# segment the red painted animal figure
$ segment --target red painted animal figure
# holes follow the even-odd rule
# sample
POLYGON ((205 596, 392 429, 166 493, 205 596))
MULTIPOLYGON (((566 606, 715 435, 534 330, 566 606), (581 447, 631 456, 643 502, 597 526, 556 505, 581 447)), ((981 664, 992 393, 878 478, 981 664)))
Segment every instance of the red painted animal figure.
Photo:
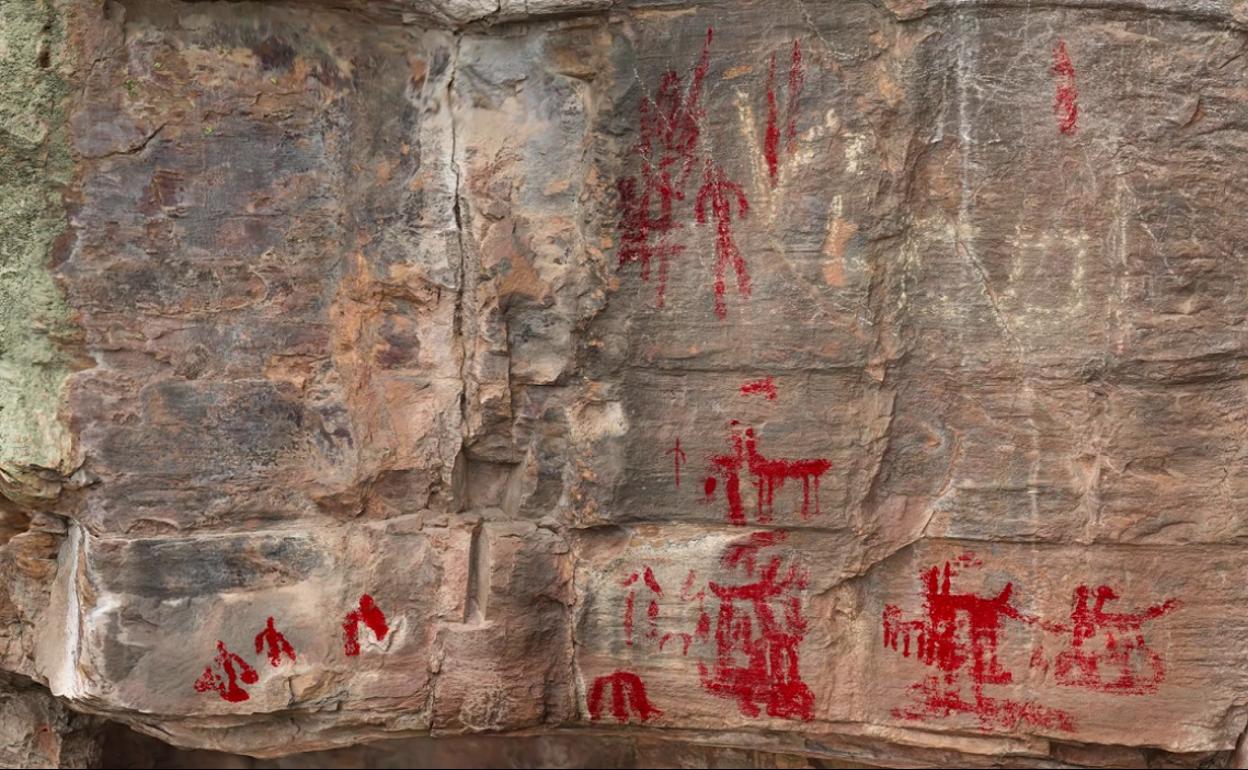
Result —
MULTIPOLYGON (((743 498, 741 492, 741 475, 748 472, 757 491, 756 518, 759 523, 768 523, 773 520, 775 496, 787 481, 800 481, 802 485, 802 503, 800 512, 804 520, 819 512, 819 487, 821 476, 831 468, 829 460, 818 458, 791 460, 768 458, 759 451, 757 436, 752 428, 746 428, 743 436, 736 429, 740 424, 735 420, 730 424, 734 430, 731 437, 732 453, 711 457, 712 469, 723 478, 730 522, 737 525, 746 525, 743 498)), ((718 486, 714 477, 709 477, 703 486, 709 498, 718 486)))
POLYGON ((276 631, 274 619, 271 615, 267 620, 267 625, 254 639, 256 653, 262 653, 267 646, 270 664, 275 667, 279 666, 283 655, 289 658, 292 662, 296 660, 296 654, 293 647, 282 633, 276 631))
MULTIPOLYGON (((1004 636, 1003 621, 1008 619, 1037 624, 1038 619, 1023 614, 1011 604, 1013 586, 1009 582, 994 596, 989 598, 952 591, 952 579, 957 573, 947 561, 942 572, 936 565, 920 574, 925 617, 904 621, 901 609, 894 605, 886 606, 883 613, 883 635, 885 648, 897 650, 900 642, 903 658, 913 655, 925 665, 937 669, 937 673, 909 687, 915 697, 914 706, 892 710, 894 717, 917 721, 962 714, 975 715, 984 731, 995 728, 1012 729, 1022 721, 1045 728, 1074 731, 1074 719, 1066 712, 1045 707, 1033 702, 1020 702, 991 697, 986 693, 985 686, 1009 684, 1013 681, 1012 673, 1001 665, 997 652, 1004 636), (969 679, 971 698, 964 696, 964 679, 969 679)), ((976 564, 972 558, 963 557, 961 564, 976 564)))
POLYGON ((249 700, 249 693, 238 684, 239 679, 245 684, 254 684, 258 682, 258 673, 238 655, 228 650, 222 641, 217 640, 217 654, 213 663, 223 674, 215 673, 212 665, 205 667, 203 673, 194 684, 194 689, 198 692, 216 691, 223 700, 235 703, 249 700))
POLYGON ((343 625, 345 639, 344 646, 344 653, 349 656, 358 656, 361 650, 359 639, 359 626, 362 624, 372 631, 378 641, 384 640, 389 630, 386 617, 370 595, 366 594, 361 597, 358 608, 348 613, 344 620, 343 625))
POLYGON ((699 671, 703 685, 709 692, 735 700, 742 714, 749 717, 759 717, 763 712, 775 718, 813 720, 814 695, 800 676, 800 646, 807 630, 807 621, 803 614, 800 592, 806 588, 807 574, 795 564, 783 571, 781 556, 769 556, 764 567, 760 551, 782 542, 787 535, 781 531, 755 534, 727 548, 720 561, 725 568, 744 573, 749 582, 733 585, 711 581, 707 586, 719 603, 714 635, 716 656, 712 667, 698 661, 699 671))
POLYGON ((592 720, 596 721, 603 718, 604 701, 608 688, 610 692, 610 701, 611 715, 620 723, 627 722, 633 715, 643 722, 664 713, 649 701, 644 684, 640 677, 634 673, 625 671, 619 671, 596 678, 587 696, 587 706, 592 720))
POLYGON ((1080 586, 1074 591, 1071 616, 1071 643, 1055 658, 1055 678, 1059 684, 1110 693, 1139 695, 1155 692, 1165 677, 1165 667, 1161 656, 1148 646, 1142 633, 1142 624, 1161 617, 1178 608, 1179 602, 1173 598, 1136 613, 1111 613, 1104 610, 1105 603, 1119 599, 1118 594, 1110 586, 1101 585, 1095 590, 1095 603, 1088 607, 1092 593, 1087 586, 1080 586))

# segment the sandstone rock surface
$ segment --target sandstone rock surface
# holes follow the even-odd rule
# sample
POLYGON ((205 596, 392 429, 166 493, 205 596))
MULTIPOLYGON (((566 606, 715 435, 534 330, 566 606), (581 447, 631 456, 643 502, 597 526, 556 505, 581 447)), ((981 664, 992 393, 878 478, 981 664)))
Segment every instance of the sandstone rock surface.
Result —
POLYGON ((0 671, 0 760, 18 767, 89 762, 88 728, 109 719, 179 747, 271 758, 400 737, 518 734, 544 764, 582 755, 558 741, 601 740, 612 763, 795 764, 1231 765, 1248 723, 1248 437, 1248 260, 1238 219, 1248 204, 1240 160, 1248 135, 1248 4, 1226 0, 1019 3, 1008 0, 389 0, 316 1, 12 0, 0 15, 0 671))

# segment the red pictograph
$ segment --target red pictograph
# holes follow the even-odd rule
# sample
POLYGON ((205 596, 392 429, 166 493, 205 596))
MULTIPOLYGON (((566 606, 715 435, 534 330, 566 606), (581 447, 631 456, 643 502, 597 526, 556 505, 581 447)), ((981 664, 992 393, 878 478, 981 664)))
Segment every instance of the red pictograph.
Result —
POLYGON ((359 626, 362 624, 372 631, 378 641, 384 640, 389 630, 386 617, 370 595, 364 594, 361 598, 358 607, 347 614, 342 624, 345 639, 344 646, 344 653, 349 656, 359 656, 361 649, 359 639, 359 626))
MULTIPOLYGON (((969 553, 921 573, 925 613, 916 619, 904 619, 901 608, 889 604, 883 611, 883 646, 935 668, 938 672, 909 687, 916 697, 911 707, 894 709, 894 716, 911 720, 927 720, 961 713, 977 716, 982 730, 1011 729, 1024 722, 1043 728, 1074 731, 1074 719, 1070 714, 1032 702, 1020 702, 990 696, 985 687, 1014 683, 1012 672, 1002 665, 997 654, 1006 637, 1005 620, 1037 627, 1047 634, 1071 634, 1071 640, 1053 661, 1057 684, 1119 694, 1144 694, 1155 692, 1165 673, 1162 657, 1147 646, 1141 626, 1179 608, 1178 600, 1170 599, 1135 613, 1106 613, 1104 605, 1119 598, 1109 586, 1101 586, 1094 593, 1085 585, 1075 589, 1070 624, 1049 621, 1020 611, 1012 603, 1012 582, 990 597, 954 592, 952 584, 961 569, 983 565, 969 553)), ((1034 648, 1028 664, 1035 669, 1049 667, 1042 645, 1034 648)))
POLYGON ((1143 623, 1162 617, 1179 607, 1179 602, 1173 598, 1135 613, 1105 612, 1105 603, 1119 599, 1118 595, 1111 587, 1103 585, 1096 588, 1093 605, 1088 607, 1094 593, 1084 584, 1075 589, 1069 629, 1072 636, 1068 646, 1056 656, 1054 663, 1055 677, 1059 684, 1104 692, 1124 694, 1146 694, 1155 692, 1165 677, 1165 667, 1161 656, 1147 645, 1142 632, 1143 623))
MULTIPOLYGON (((779 143, 780 137, 778 100, 777 95, 777 56, 773 52, 770 58, 767 85, 768 118, 764 138, 764 153, 772 186, 777 183, 779 166, 779 143)), ((791 155, 795 152, 796 134, 796 119, 797 105, 805 78, 800 41, 795 40, 792 44, 788 78, 788 97, 786 107, 785 133, 787 154, 791 155)))
POLYGON ((222 641, 217 640, 217 652, 212 665, 206 666, 202 674, 194 684, 194 689, 200 693, 215 690, 223 700, 234 703, 242 702, 249 699, 249 693, 238 684, 239 680, 248 685, 257 683, 259 679, 258 672, 238 655, 228 650, 222 641), (214 671, 214 665, 220 672, 214 671))
POLYGON ((773 378, 769 376, 764 378, 747 382, 741 386, 740 391, 741 395, 751 395, 760 394, 770 401, 775 401, 779 395, 773 378))
POLYGON ((625 671, 617 671, 611 674, 598 677, 593 683, 587 697, 587 704, 591 719, 596 721, 603 718, 604 700, 609 689, 611 714, 617 722, 625 723, 633 716, 644 722, 663 713, 649 701, 644 684, 640 677, 634 673, 625 671))
POLYGON ((625 631, 625 645, 633 646, 633 637, 635 622, 635 609, 638 586, 643 585, 651 594, 651 598, 648 603, 646 613, 648 626, 645 636, 651 639, 657 639, 659 635, 658 627, 659 605, 657 599, 663 597, 663 592, 650 567, 646 566, 641 572, 634 572, 622 582, 623 587, 629 588, 625 603, 624 627, 625 631))
POLYGON ((681 468, 687 461, 687 455, 681 448, 680 437, 676 438, 674 446, 666 451, 673 456, 674 474, 675 486, 679 489, 681 478, 681 468))
POLYGON ((814 695, 800 676, 799 648, 807 630, 807 619, 803 616, 800 592, 806 588, 807 575, 797 564, 785 566, 781 555, 764 557, 761 552, 783 541, 788 533, 779 531, 753 534, 728 548, 720 561, 727 570, 743 573, 745 580, 737 585, 710 581, 707 588, 719 603, 714 634, 716 659, 710 667, 700 660, 698 664, 702 685, 711 693, 735 700, 743 716, 756 717, 763 713, 776 718, 813 720, 814 695))
POLYGON ((708 209, 716 227, 715 248, 716 256, 714 274, 715 313, 722 319, 726 317, 727 309, 725 300, 727 267, 731 266, 734 270, 738 292, 744 298, 748 298, 752 290, 746 262, 736 243, 732 228, 734 202, 740 219, 748 214, 749 204, 741 186, 728 179, 723 169, 708 158, 705 163, 704 180, 695 201, 695 216, 698 224, 706 224, 708 220, 708 209))
POLYGON ((709 53, 714 31, 708 28, 701 52, 691 72, 687 89, 682 76, 673 69, 662 74, 655 96, 644 96, 639 104, 640 122, 639 140, 634 150, 640 161, 639 177, 623 177, 616 184, 619 201, 619 218, 617 229, 620 235, 618 262, 621 268, 633 262, 640 264, 640 276, 643 281, 650 281, 652 261, 658 261, 657 306, 664 307, 670 263, 685 247, 670 241, 671 232, 680 226, 674 214, 674 205, 685 198, 685 185, 695 165, 704 111, 701 105, 701 92, 709 67, 709 53))
MULTIPOLYGON (((788 481, 800 481, 802 485, 802 503, 800 511, 803 519, 819 513, 819 486, 821 477, 832 467, 830 461, 821 458, 795 459, 791 460, 770 458, 762 454, 758 446, 758 439, 753 428, 747 426, 742 434, 739 423, 735 420, 730 423, 733 430, 731 437, 732 452, 711 457, 712 470, 724 481, 724 492, 728 506, 728 520, 735 525, 746 525, 745 506, 741 490, 742 474, 748 474, 757 491, 756 518, 759 523, 769 523, 773 518, 776 492, 788 481)), ((708 476, 704 483, 704 491, 709 498, 714 494, 718 486, 716 476, 708 476)))
POLYGON ((1052 72, 1057 80, 1054 108, 1057 117, 1059 131, 1064 134, 1073 134, 1077 131, 1078 109, 1077 99, 1078 95, 1075 77, 1076 73, 1064 40, 1059 40, 1053 49, 1053 59, 1052 72))
POLYGON ((1004 635, 1002 623, 1006 618, 1031 622, 1038 620, 1022 614, 1011 604, 1012 583, 1008 583, 993 597, 953 592, 952 583, 961 568, 982 564, 970 554, 944 564, 943 573, 936 565, 920 574, 924 603, 924 616, 913 620, 903 620, 901 609, 891 604, 884 609, 884 646, 897 651, 900 642, 903 656, 913 655, 939 672, 909 687, 916 699, 910 707, 892 710, 895 717, 918 721, 965 713, 978 718, 981 729, 1012 729, 1022 722, 1049 729, 1074 731, 1074 719, 1068 713, 1033 703, 991 697, 984 688, 1013 682, 1012 673, 1001 665, 997 654, 1004 635))
MULTIPOLYGON (((715 223, 714 309, 720 319, 726 318, 727 269, 733 268, 739 295, 749 298, 751 291, 748 269, 733 232, 733 222, 747 216, 750 206, 743 187, 732 179, 712 157, 700 149, 703 116, 702 94, 709 67, 713 30, 708 28, 702 49, 687 81, 673 69, 662 74, 655 97, 643 96, 639 108, 639 139, 633 150, 640 163, 638 175, 621 177, 616 183, 619 209, 617 228, 620 238, 618 261, 620 269, 636 261, 642 281, 650 281, 652 262, 658 262, 656 306, 664 307, 671 261, 685 250, 685 245, 673 241, 674 230, 680 229, 682 216, 688 216, 686 192, 696 165, 702 162, 702 182, 693 201, 693 214, 697 224, 715 223)), ((800 47, 795 45, 790 80, 790 110, 794 109, 803 78, 800 47)))
POLYGON ((254 641, 256 653, 263 653, 267 646, 269 663, 275 667, 279 666, 283 655, 289 658, 292 662, 296 660, 296 652, 284 635, 276 630, 274 618, 270 616, 264 629, 256 635, 254 641))

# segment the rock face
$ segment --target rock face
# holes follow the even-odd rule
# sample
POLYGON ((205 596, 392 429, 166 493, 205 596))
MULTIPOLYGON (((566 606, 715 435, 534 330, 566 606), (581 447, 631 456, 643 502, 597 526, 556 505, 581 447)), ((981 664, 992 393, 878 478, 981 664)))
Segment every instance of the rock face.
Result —
POLYGON ((0 617, 0 668, 12 672, 12 708, 0 721, 0 759, 25 766, 83 761, 81 713, 118 721, 180 747, 271 757, 396 737, 482 733, 595 736, 640 762, 665 762, 653 736, 686 744, 682 761, 850 761, 874 764, 1227 765, 1248 721, 1248 438, 1248 261, 1237 222, 1248 201, 1237 162, 1248 139, 1248 4, 1226 0, 1019 3, 1002 0, 355 0, 351 3, 14 0, 0 5, 0 617))

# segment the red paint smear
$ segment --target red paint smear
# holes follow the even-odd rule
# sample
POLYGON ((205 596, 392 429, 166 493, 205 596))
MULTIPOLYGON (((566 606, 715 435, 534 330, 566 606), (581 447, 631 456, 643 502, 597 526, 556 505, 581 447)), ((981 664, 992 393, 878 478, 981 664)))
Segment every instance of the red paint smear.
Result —
POLYGON ((711 475, 704 478, 703 485, 704 496, 709 501, 713 496, 717 487, 717 479, 711 475))
POLYGON ((1181 606, 1177 600, 1171 599, 1136 613, 1110 613, 1104 611, 1104 605, 1120 597, 1111 587, 1102 585, 1096 589, 1094 606, 1088 608, 1092 593, 1086 585, 1081 585, 1074 591, 1070 630, 1073 636, 1069 646, 1055 658, 1055 677, 1059 684, 1102 692, 1122 694, 1145 694, 1156 692, 1165 675, 1164 663, 1160 655, 1148 647, 1141 632, 1143 624, 1163 616, 1181 606), (1092 649, 1092 643, 1101 633, 1101 649, 1092 649), (1139 672, 1140 668, 1147 669, 1146 675, 1139 672))
POLYGON ((296 660, 296 654, 293 647, 288 641, 285 636, 276 630, 273 617, 271 615, 267 620, 267 624, 264 630, 257 634, 254 641, 256 653, 262 653, 267 645, 268 651, 268 658, 272 666, 276 667, 280 665, 282 655, 287 656, 292 662, 296 660))
POLYGON ((611 715, 620 723, 628 722, 630 716, 635 715, 644 722, 655 716, 660 716, 663 712, 652 705, 647 696, 644 683, 634 672, 618 671, 608 675, 601 676, 595 679, 587 699, 588 709, 592 720, 600 720, 603 716, 604 696, 607 688, 611 688, 611 715))
MULTIPOLYGON (((800 677, 799 647, 808 629, 798 592, 806 588, 807 575, 794 564, 780 579, 781 559, 774 556, 760 573, 757 580, 739 585, 725 585, 711 581, 707 586, 720 602, 715 631, 716 659, 712 669, 699 660, 699 672, 704 687, 714 694, 736 700, 742 715, 755 718, 765 711, 771 717, 808 721, 813 719, 814 695, 800 677)), ((722 558, 726 564, 746 565, 746 577, 754 577, 758 551, 783 540, 787 533, 755 533, 747 541, 729 547, 722 558)), ((710 617, 703 613, 708 629, 710 617)))
POLYGON ((258 673, 238 655, 229 651, 221 640, 217 640, 217 654, 213 663, 224 672, 224 677, 214 672, 212 665, 205 667, 204 672, 194 684, 194 689, 199 692, 217 691, 222 699, 234 703, 246 701, 250 697, 247 691, 238 685, 239 678, 246 684, 254 684, 258 682, 258 673))
POLYGON ((805 81, 802 53, 799 40, 794 40, 792 47, 789 77, 789 87, 788 102, 786 110, 787 121, 786 126, 786 152, 791 155, 795 152, 797 104, 805 81))
POLYGON ((359 625, 362 623, 370 629, 378 641, 384 640, 389 630, 385 615, 377 606, 370 595, 364 594, 360 599, 359 608, 348 613, 343 622, 343 627, 345 638, 344 651, 347 656, 358 656, 361 650, 358 634, 359 625))
POLYGON ((1075 78, 1075 71, 1067 50, 1064 40, 1059 40, 1053 50, 1053 63, 1052 72, 1058 79, 1056 90, 1055 107, 1059 130, 1064 134, 1074 134, 1077 129, 1078 108, 1077 101, 1078 96, 1075 78))
POLYGON ((673 455, 675 486, 679 489, 681 480, 680 470, 683 463, 687 461, 687 455, 681 448, 679 436, 676 438, 675 445, 666 452, 673 455))
POLYGON ((778 117, 777 100, 775 90, 776 64, 776 56, 774 52, 770 58, 767 85, 768 118, 766 131, 764 139, 764 156, 767 163, 772 187, 776 185, 778 174, 778 146, 780 133, 777 123, 778 117))
MULTIPOLYGON (((631 588, 641 580, 651 592, 660 597, 663 595, 662 589, 651 568, 646 565, 642 573, 634 572, 622 582, 622 586, 631 588)), ((625 631, 625 644, 632 647, 635 615, 636 589, 631 589, 626 597, 623 623, 625 631)), ((647 616, 651 627, 646 636, 653 639, 658 637, 657 621, 659 612, 659 607, 657 601, 651 600, 647 609, 647 616)))
POLYGON ((670 261, 684 250, 683 246, 668 242, 669 233, 679 227, 673 215, 674 202, 684 199, 684 186, 694 167, 700 135, 700 122, 704 114, 700 99, 704 80, 709 68, 709 49, 713 35, 712 29, 708 28, 703 48, 691 73, 688 91, 683 90, 683 77, 672 69, 662 74, 655 98, 643 97, 640 103, 640 135, 635 150, 641 161, 639 190, 637 177, 620 178, 617 182, 620 215, 617 227, 621 241, 618 257, 619 268, 638 261, 642 280, 649 282, 652 260, 658 260, 657 307, 664 307, 670 261), (656 205, 658 209, 657 217, 652 212, 656 205))
POLYGON ((773 401, 777 399, 777 390, 773 378, 769 376, 765 378, 748 382, 740 387, 741 395, 764 394, 767 400, 773 401))
POLYGON ((748 472, 757 491, 756 517, 759 523, 768 523, 773 519, 775 494, 789 480, 801 481, 803 489, 801 515, 807 519, 811 517, 813 500, 813 514, 820 514, 819 487, 821 477, 831 466, 830 461, 821 458, 789 460, 767 458, 758 451, 756 436, 752 428, 746 428, 744 439, 736 432, 732 437, 733 453, 711 457, 712 466, 723 476, 729 511, 729 521, 736 525, 744 525, 746 520, 741 492, 741 474, 743 469, 748 472))
MULTIPOLYGON (((952 592, 951 584, 956 572, 947 561, 942 572, 935 566, 919 575, 924 599, 924 618, 903 621, 901 609, 893 605, 886 606, 883 613, 884 647, 897 650, 900 642, 903 658, 914 654, 917 659, 941 672, 909 687, 915 695, 915 703, 908 709, 893 709, 894 717, 920 721, 962 713, 976 716, 985 731, 997 727, 1012 729, 1021 721, 1044 728, 1074 731, 1074 720, 1068 713, 1029 702, 1025 703, 990 697, 985 693, 984 686, 1012 683, 1012 673, 1001 666, 998 655, 1004 617, 1033 623, 1039 620, 1022 614, 1011 603, 1012 583, 1007 583, 997 595, 990 598, 952 592), (969 677, 972 699, 966 699, 962 693, 962 677, 969 677)), ((963 564, 974 564, 973 558, 958 560, 963 564)))
POLYGON ((750 280, 744 258, 736 244, 732 231, 733 205, 735 199, 740 218, 747 216, 749 206, 743 190, 739 185, 727 179, 723 170, 709 159, 705 163, 704 182, 696 197, 695 214, 697 224, 707 224, 707 204, 716 223, 715 313, 722 319, 726 317, 727 311, 724 297, 726 289, 726 269, 730 265, 734 268, 739 293, 743 298, 750 297, 750 280))

